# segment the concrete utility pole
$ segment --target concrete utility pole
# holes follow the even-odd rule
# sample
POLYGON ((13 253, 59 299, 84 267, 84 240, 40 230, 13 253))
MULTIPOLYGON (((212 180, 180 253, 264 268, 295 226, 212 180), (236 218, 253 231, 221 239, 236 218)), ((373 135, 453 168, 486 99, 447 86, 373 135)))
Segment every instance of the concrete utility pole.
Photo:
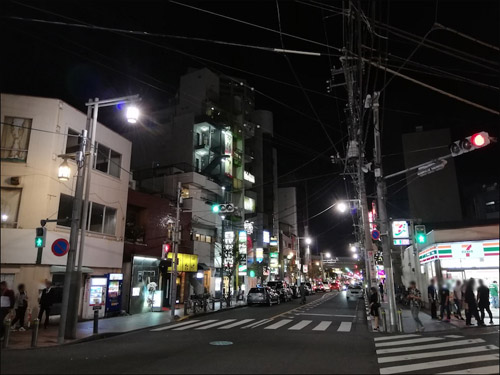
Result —
POLYGON ((85 156, 87 141, 87 130, 83 130, 81 135, 82 139, 80 149, 76 154, 77 173, 76 180, 75 193, 73 201, 71 225, 69 246, 69 250, 67 256, 67 261, 60 318, 58 334, 58 343, 63 345, 65 337, 66 326, 68 319, 71 285, 72 284, 75 265, 76 252, 78 244, 78 238, 80 226, 80 219, 84 184, 83 171, 85 164, 85 156))
POLYGON ((389 304, 389 332, 397 332, 397 327, 396 308, 393 271, 392 266, 392 262, 389 225, 386 204, 386 183, 383 176, 380 129, 379 120, 379 92, 375 92, 373 98, 372 105, 373 113, 374 135, 374 147, 375 167, 374 169, 377 187, 377 194, 378 210, 380 225, 381 238, 383 253, 384 270, 386 275, 385 287, 387 292, 387 296, 389 304))
POLYGON ((178 182, 177 191, 176 216, 175 226, 174 233, 174 251, 172 261, 171 286, 171 299, 170 297, 171 315, 173 319, 175 316, 175 312, 177 288, 176 279, 177 281, 177 274, 178 254, 179 242, 180 238, 179 234, 180 224, 180 212, 181 190, 181 181, 178 182))

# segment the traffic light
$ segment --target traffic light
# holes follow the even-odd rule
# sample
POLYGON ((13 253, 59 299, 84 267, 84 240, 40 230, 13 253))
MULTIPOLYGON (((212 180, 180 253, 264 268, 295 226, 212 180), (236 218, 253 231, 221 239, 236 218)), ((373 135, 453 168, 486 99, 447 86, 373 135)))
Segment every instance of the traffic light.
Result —
POLYGON ((223 204, 216 204, 212 205, 212 212, 217 214, 219 213, 223 214, 226 213, 230 213, 234 212, 235 208, 233 204, 231 203, 225 203, 223 204))
POLYGON ((427 240, 426 229, 425 225, 415 225, 415 237, 416 243, 421 244, 425 244, 427 240))
POLYGON ((45 247, 46 237, 46 228, 44 227, 38 227, 36 228, 35 247, 40 248, 41 248, 45 247))
POLYGON ((171 243, 170 243, 166 242, 168 243, 163 243, 162 248, 162 252, 163 258, 166 258, 168 253, 171 251, 171 243))
POLYGON ((219 213, 220 209, 220 205, 218 204, 214 204, 216 205, 212 205, 212 212, 215 213, 219 213))
POLYGON ((484 147, 491 143, 491 139, 488 133, 484 131, 474 134, 461 140, 453 142, 450 146, 450 150, 453 157, 484 147))

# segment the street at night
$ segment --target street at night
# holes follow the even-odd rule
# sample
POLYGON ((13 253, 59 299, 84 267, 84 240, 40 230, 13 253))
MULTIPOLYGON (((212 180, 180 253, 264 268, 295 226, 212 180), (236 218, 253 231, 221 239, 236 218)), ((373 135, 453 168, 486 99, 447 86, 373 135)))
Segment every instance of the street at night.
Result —
POLYGON ((499 374, 500 179, 497 166, 500 111, 500 2, 496 0, 334 0, 202 1, 158 0, 74 1, 5 0, 0 2, 2 55, 0 99, 0 159, 1 187, 0 302, 1 374, 499 374))

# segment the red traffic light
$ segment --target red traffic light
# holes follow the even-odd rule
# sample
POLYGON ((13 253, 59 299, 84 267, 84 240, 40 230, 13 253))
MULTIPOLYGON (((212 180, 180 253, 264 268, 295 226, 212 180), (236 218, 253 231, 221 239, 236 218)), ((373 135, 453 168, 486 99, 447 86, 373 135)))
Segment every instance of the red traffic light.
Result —
POLYGON ((165 257, 170 251, 171 249, 171 244, 169 243, 164 243, 163 246, 163 253, 165 257))
POLYGON ((485 132, 479 132, 481 133, 477 133, 471 136, 471 142, 473 146, 478 147, 476 148, 487 146, 485 145, 489 144, 489 137, 487 133, 485 132))

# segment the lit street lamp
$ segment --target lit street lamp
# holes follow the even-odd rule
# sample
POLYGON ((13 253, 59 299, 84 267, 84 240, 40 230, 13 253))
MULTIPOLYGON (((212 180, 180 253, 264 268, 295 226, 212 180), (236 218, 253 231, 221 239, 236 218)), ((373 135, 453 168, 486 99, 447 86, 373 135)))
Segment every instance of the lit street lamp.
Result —
POLYGON ((67 181, 70 179, 71 175, 71 169, 68 163, 66 158, 65 157, 63 163, 59 166, 58 173, 58 179, 61 181, 67 181))
POLYGON ((312 239, 310 237, 306 237, 308 238, 305 238, 305 242, 308 246, 309 245, 312 243, 312 239))
POLYGON ((324 261, 324 257, 329 258, 327 259, 331 258, 331 253, 329 252, 320 252, 321 261, 322 277, 322 278, 324 282, 326 277, 325 272, 324 261))

